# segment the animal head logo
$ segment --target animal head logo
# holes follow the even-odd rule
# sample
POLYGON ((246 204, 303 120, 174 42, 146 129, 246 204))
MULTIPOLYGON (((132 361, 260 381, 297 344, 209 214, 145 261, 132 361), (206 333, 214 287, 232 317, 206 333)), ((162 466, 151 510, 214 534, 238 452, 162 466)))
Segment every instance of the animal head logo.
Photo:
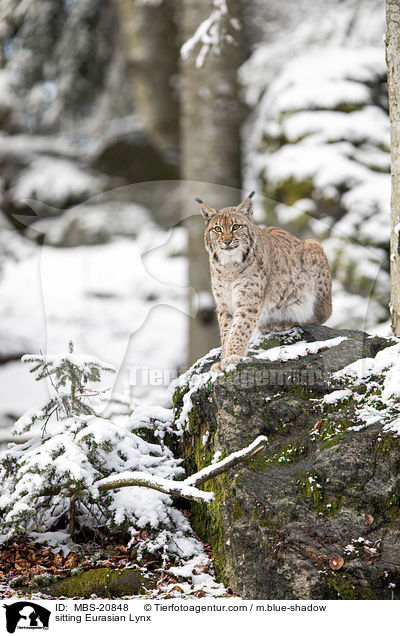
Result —
POLYGON ((51 612, 47 609, 35 603, 22 601, 20 602, 16 602, 9 605, 3 605, 6 611, 6 626, 8 633, 13 634, 17 628, 48 629, 49 621, 51 612))

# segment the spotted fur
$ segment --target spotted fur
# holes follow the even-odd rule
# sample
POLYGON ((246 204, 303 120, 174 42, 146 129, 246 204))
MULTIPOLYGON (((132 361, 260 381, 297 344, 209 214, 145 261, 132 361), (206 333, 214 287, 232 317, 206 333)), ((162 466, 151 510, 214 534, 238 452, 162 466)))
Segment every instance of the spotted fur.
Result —
POLYGON ((322 246, 311 238, 303 241, 286 231, 275 227, 260 228, 252 222, 253 207, 250 194, 239 206, 217 210, 199 200, 201 212, 206 223, 205 236, 205 245, 209 255, 212 288, 216 304, 222 347, 222 360, 214 365, 214 369, 224 368, 231 363, 240 361, 246 354, 249 340, 257 326, 263 331, 311 323, 321 324, 328 319, 332 311, 331 294, 331 277, 328 262, 322 246))

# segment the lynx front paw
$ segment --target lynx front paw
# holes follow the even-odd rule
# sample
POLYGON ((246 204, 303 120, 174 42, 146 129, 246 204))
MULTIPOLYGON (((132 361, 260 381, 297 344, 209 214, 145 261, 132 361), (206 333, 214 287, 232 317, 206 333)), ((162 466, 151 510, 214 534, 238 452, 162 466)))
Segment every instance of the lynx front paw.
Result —
POLYGON ((243 356, 237 355, 231 355, 221 360, 220 367, 222 369, 226 369, 229 365, 239 363, 242 359, 243 361, 243 356))
POLYGON ((218 362, 213 363, 210 370, 213 372, 221 371, 221 361, 216 361, 218 362))

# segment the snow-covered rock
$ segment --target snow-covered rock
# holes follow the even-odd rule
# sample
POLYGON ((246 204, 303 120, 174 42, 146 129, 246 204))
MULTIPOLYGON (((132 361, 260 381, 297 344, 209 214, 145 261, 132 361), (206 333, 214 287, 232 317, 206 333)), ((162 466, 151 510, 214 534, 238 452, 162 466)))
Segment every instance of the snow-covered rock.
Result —
POLYGON ((30 228, 43 234, 46 245, 69 247, 77 247, 83 245, 93 245, 108 242, 116 237, 126 237, 135 238, 147 227, 151 227, 151 218, 149 212, 142 206, 137 204, 111 200, 109 201, 90 201, 67 210, 58 217, 42 218, 32 223, 30 228))
POLYGON ((17 201, 29 199, 34 199, 52 206, 63 208, 74 203, 83 201, 105 189, 106 182, 103 178, 92 175, 80 168, 77 164, 66 159, 51 157, 40 157, 31 163, 18 177, 12 188, 13 198, 17 201))
POLYGON ((269 437, 265 451, 244 465, 231 470, 209 484, 217 499, 206 507, 195 505, 191 518, 196 534, 211 544, 217 573, 240 597, 251 599, 391 599, 391 585, 398 580, 399 510, 398 501, 400 426, 399 343, 352 330, 333 330, 325 326, 310 325, 257 339, 251 346, 247 359, 223 373, 211 373, 210 368, 220 351, 215 351, 196 363, 188 372, 176 381, 174 398, 177 420, 182 425, 181 452, 191 473, 209 465, 217 454, 230 455, 261 434, 269 437), (332 558, 343 558, 343 565, 336 570, 332 558))

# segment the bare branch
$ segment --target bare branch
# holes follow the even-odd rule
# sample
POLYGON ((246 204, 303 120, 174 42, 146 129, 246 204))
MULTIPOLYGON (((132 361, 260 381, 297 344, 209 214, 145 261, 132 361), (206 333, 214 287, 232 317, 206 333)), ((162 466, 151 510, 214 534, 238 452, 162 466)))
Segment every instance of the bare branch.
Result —
POLYGON ((69 533, 72 539, 74 537, 75 531, 76 508, 75 505, 76 497, 74 494, 70 499, 70 512, 69 529, 69 533))

